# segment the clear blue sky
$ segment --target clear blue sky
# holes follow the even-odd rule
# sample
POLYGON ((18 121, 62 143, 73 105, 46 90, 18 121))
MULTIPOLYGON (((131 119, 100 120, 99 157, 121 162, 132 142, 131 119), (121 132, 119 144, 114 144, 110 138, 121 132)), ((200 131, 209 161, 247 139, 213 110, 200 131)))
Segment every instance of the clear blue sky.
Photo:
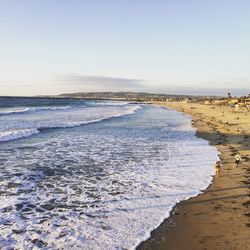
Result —
POLYGON ((247 94, 250 90, 250 0, 90 0, 0 0, 0 95, 23 95, 56 94, 65 92, 126 90, 172 93, 193 93, 204 94, 225 93, 229 90, 236 94, 240 93, 247 94))

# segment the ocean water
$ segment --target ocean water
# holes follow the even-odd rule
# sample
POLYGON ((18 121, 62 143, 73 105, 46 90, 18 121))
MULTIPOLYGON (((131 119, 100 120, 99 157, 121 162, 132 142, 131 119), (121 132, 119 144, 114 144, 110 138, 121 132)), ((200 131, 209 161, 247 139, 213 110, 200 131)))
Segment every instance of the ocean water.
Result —
POLYGON ((142 105, 123 102, 70 100, 72 99, 42 99, 0 98, 0 249, 133 249, 143 240, 149 237, 151 231, 157 227, 169 214, 175 203, 198 194, 211 183, 218 152, 214 147, 209 146, 207 141, 195 137, 195 130, 191 125, 190 117, 172 110, 148 105, 142 105))

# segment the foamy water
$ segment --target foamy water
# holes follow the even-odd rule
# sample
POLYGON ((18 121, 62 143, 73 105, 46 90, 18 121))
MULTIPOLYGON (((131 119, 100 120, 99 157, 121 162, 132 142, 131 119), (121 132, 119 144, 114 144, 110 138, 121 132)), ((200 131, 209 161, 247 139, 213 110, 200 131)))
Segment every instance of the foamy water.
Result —
POLYGON ((0 191, 0 244, 1 248, 9 249, 17 247, 21 249, 41 248, 50 249, 132 249, 149 236, 151 231, 159 225, 169 214, 174 205, 180 201, 196 195, 209 185, 212 179, 214 163, 217 159, 217 152, 215 148, 208 145, 208 142, 195 137, 195 131, 191 126, 190 118, 174 111, 155 107, 132 105, 127 103, 116 105, 112 103, 94 104, 80 103, 69 109, 5 115, 5 123, 0 116, 1 129, 37 129, 39 133, 0 144, 0 191), (76 123, 78 127, 64 128, 76 123), (18 125, 13 128, 13 119, 18 125))

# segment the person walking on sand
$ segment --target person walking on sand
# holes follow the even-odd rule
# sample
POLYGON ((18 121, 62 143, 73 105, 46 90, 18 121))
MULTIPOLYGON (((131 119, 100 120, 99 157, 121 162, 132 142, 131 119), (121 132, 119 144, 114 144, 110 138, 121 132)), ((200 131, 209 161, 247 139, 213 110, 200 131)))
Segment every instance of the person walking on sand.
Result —
POLYGON ((222 165, 221 161, 217 161, 215 165, 215 171, 216 175, 219 174, 219 173, 221 169, 222 165))
POLYGON ((241 157, 239 153, 238 152, 235 156, 235 160, 236 166, 237 168, 241 160, 241 157))
POLYGON ((239 105, 237 102, 234 106, 234 112, 240 111, 239 110, 240 106, 239 105))

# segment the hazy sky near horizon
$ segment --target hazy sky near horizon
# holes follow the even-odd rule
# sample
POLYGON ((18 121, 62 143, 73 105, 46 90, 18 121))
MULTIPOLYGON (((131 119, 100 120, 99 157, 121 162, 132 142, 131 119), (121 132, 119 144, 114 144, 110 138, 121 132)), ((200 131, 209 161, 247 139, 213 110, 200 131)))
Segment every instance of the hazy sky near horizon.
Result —
POLYGON ((95 91, 138 91, 191 94, 226 94, 229 90, 234 94, 247 94, 250 90, 250 0, 103 0, 0 0, 0 95, 32 95, 55 94, 70 92, 95 91))

